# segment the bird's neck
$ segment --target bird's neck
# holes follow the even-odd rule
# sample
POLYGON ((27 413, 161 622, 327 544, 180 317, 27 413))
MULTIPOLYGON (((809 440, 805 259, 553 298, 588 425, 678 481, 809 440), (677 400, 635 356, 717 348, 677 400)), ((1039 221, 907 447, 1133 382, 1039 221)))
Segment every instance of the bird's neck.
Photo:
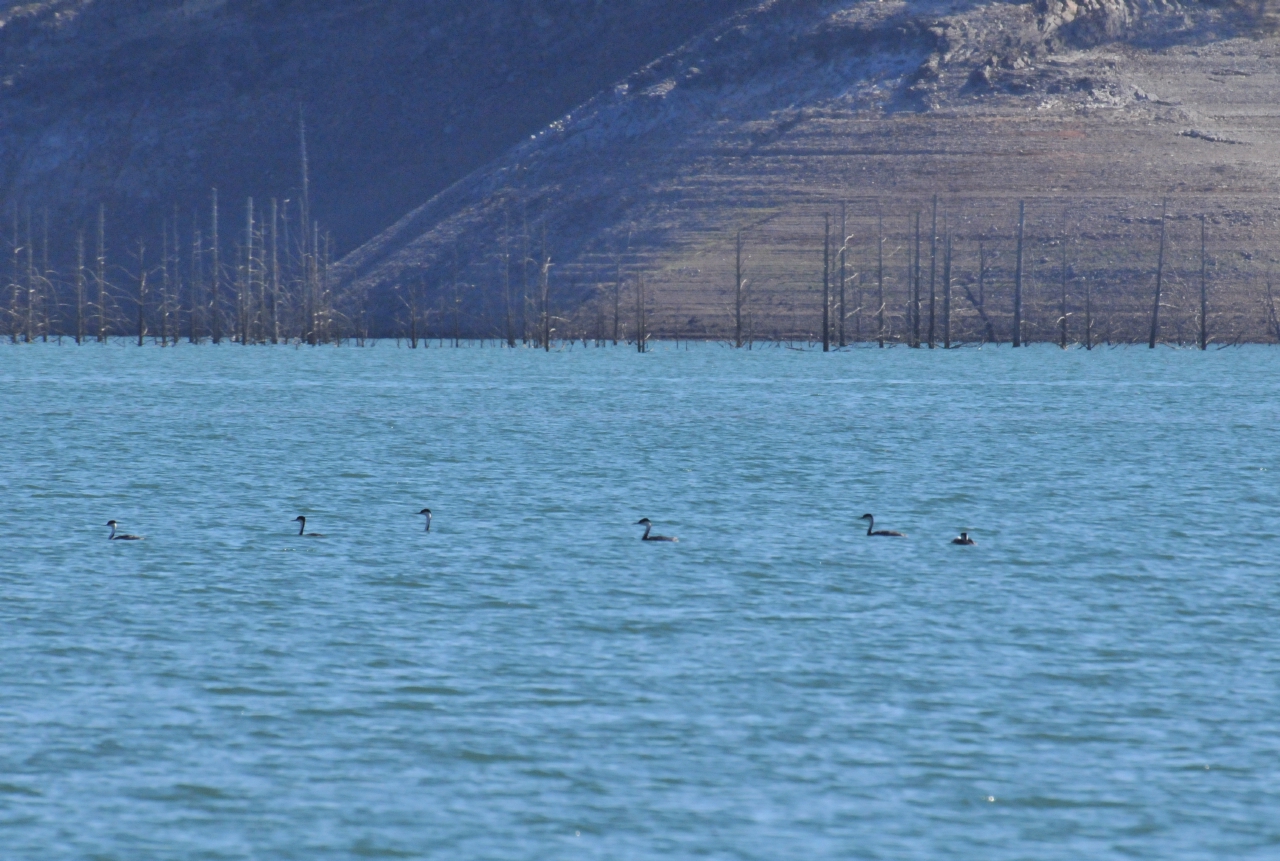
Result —
POLYGON ((430 533, 431 523, 431 516, 427 514, 426 518, 426 522, 425 531, 430 533))
POLYGON ((648 540, 652 527, 651 523, 646 525, 645 532, 642 540, 648 540))
POLYGON ((113 524, 111 527, 111 535, 109 536, 109 540, 114 538, 116 534, 116 528, 113 524))
POLYGON ((874 527, 874 519, 870 518, 868 522, 867 535, 871 535, 873 531, 874 527))
POLYGON ((305 530, 305 519, 299 521, 300 523, 299 535, 303 534, 305 530))

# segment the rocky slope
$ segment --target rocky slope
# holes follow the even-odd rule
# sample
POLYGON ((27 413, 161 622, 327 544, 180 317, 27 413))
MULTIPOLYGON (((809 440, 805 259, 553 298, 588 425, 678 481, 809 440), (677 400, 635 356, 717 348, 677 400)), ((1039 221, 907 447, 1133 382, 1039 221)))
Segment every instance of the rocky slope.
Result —
POLYGON ((468 4, 390 0, 11 0, 0 4, 0 208, 50 208, 56 242, 104 202, 115 249, 145 228, 158 228, 162 212, 202 207, 211 186, 219 185, 224 200, 296 196, 298 177, 298 113, 305 109, 310 131, 315 216, 333 232, 339 249, 351 248, 388 226, 414 206, 502 153, 565 111, 744 4, 741 0, 479 0, 468 4))
POLYGON ((814 337, 822 315, 823 219, 846 213, 847 298, 843 316, 848 335, 876 326, 881 272, 889 337, 904 338, 915 214, 925 213, 921 280, 941 281, 941 252, 929 254, 933 195, 953 239, 956 337, 1008 336, 1018 200, 1027 200, 1027 336, 1056 339, 1065 306, 1072 339, 1078 339, 1087 298, 1095 338, 1145 339, 1157 267, 1162 199, 1168 198, 1161 338, 1192 338, 1198 313, 1200 214, 1207 215, 1212 288, 1210 326, 1219 340, 1274 336, 1265 289, 1270 249, 1276 246, 1278 48, 1270 4, 1180 3, 1173 0, 1079 0, 914 2, 774 0, 732 17, 683 48, 646 66, 419 208, 342 262, 348 294, 372 296, 388 332, 406 325, 394 290, 420 289, 429 324, 484 334, 504 333, 507 314, 526 323, 543 312, 537 266, 551 260, 547 308, 560 335, 611 334, 616 306, 621 329, 634 328, 635 283, 644 276, 648 314, 657 333, 728 338, 734 326, 734 235, 745 230, 746 324, 753 337, 814 337), (877 264, 878 225, 884 224, 885 269, 877 264))

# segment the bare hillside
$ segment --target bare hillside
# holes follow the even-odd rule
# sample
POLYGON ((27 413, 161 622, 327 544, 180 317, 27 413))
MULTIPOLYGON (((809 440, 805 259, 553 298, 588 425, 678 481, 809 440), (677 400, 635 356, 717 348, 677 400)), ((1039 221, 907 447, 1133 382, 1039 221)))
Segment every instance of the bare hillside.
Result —
POLYGON ((741 319, 749 337, 818 338, 822 316, 824 216, 832 219, 832 297, 839 297, 840 211, 845 211, 845 306, 831 308, 833 333, 843 318, 847 337, 878 335, 882 288, 886 338, 909 339, 910 285, 918 270, 924 304, 931 284, 940 317, 946 235, 951 241, 955 338, 1010 337, 1019 200, 1026 200, 1024 338, 1058 339, 1065 310, 1071 340, 1079 339, 1087 301, 1093 338, 1145 339, 1154 297, 1163 201, 1168 198, 1159 336, 1170 341, 1194 339, 1199 310, 1201 213, 1206 215, 1209 327, 1217 340, 1274 338, 1267 288, 1276 222, 1280 74, 1269 6, 1118 0, 1015 2, 773 2, 732 17, 688 46, 641 69, 415 211, 343 261, 345 284, 391 314, 380 321, 388 332, 405 326, 405 306, 392 291, 416 290, 427 325, 489 335, 505 334, 508 313, 518 329, 543 314, 540 274, 550 260, 546 310, 559 336, 612 335, 615 313, 624 335, 635 330, 636 286, 643 277, 651 331, 665 335, 732 338, 735 322, 735 234, 744 231, 746 291, 741 319), (919 263, 912 263, 916 213, 923 222, 919 263), (934 195, 939 200, 936 246, 932 229, 934 195), (879 224, 884 229, 883 266, 877 254, 879 224))

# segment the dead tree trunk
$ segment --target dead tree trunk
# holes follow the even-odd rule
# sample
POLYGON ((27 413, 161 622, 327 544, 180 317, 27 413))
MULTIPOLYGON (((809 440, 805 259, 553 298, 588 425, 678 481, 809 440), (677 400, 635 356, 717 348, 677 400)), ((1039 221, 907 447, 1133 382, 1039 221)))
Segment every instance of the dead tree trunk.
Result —
POLYGON ((173 211, 171 238, 171 275, 172 279, 170 301, 172 318, 170 330, 171 346, 177 346, 181 334, 182 312, 182 271, 180 225, 178 208, 175 204, 173 211))
POLYGON ((1066 217, 1064 213, 1064 228, 1062 238, 1060 275, 1060 297, 1059 344, 1061 349, 1066 349, 1068 337, 1068 318, 1067 297, 1068 275, 1068 256, 1067 252, 1068 238, 1066 227, 1066 217))
POLYGON ((188 337, 189 343, 198 345, 202 341, 206 316, 203 291, 203 237, 198 225, 198 219, 193 212, 189 300, 190 311, 188 337))
POLYGON ((269 230, 264 211, 259 211, 252 235, 251 252, 250 256, 252 281, 251 296, 254 306, 251 322, 252 329, 251 333, 253 342, 257 344, 266 344, 270 338, 268 241, 269 230))
POLYGON ((455 258, 455 267, 452 280, 452 317, 453 321, 452 332, 452 347, 456 349, 460 347, 460 301, 457 274, 457 263, 455 258))
MULTIPOLYGON (((328 248, 327 237, 323 251, 321 246, 318 222, 313 220, 311 227, 311 281, 315 295, 313 306, 316 315, 313 326, 316 343, 337 343, 337 337, 328 288, 328 248)), ((457 316, 457 307, 455 303, 455 328, 457 316)))
POLYGON ((305 305, 305 298, 301 290, 301 255, 295 255, 295 240, 291 233, 290 204, 292 200, 287 198, 282 201, 280 212, 279 241, 281 251, 280 280, 281 336, 283 342, 287 343, 296 335, 301 341, 303 333, 302 310, 305 305))
POLYGON ((830 325, 829 321, 830 303, 830 218, 828 213, 824 218, 824 262, 823 283, 822 338, 823 352, 829 352, 830 346, 830 325))
MULTIPOLYGON (((301 285, 304 309, 303 318, 303 337, 309 346, 317 346, 320 341, 319 325, 321 310, 319 305, 318 272, 316 256, 312 253, 317 234, 313 225, 303 222, 300 239, 301 249, 301 285)), ((444 325, 444 295, 441 291, 441 324, 444 325)))
POLYGON ((159 317, 161 346, 166 346, 168 341, 169 307, 169 295, 171 287, 170 270, 170 258, 168 222, 165 218, 162 222, 162 259, 160 312, 159 317))
POLYGON ((1084 281, 1085 293, 1085 346, 1087 351, 1091 351, 1092 347, 1092 292, 1091 281, 1086 277, 1084 281))
MULTIPOLYGON (((411 289, 410 293, 411 303, 411 346, 416 350, 419 337, 418 324, 421 313, 421 293, 425 288, 425 275, 411 289)), ((429 346, 423 333, 423 348, 429 346)))
POLYGON ((142 347, 146 333, 145 314, 147 295, 147 272, 145 256, 145 241, 140 240, 138 245, 139 289, 137 304, 137 346, 142 347))
MULTIPOLYGON (((612 339, 613 347, 619 344, 621 324, 620 313, 620 300, 623 277, 623 266, 622 257, 620 254, 617 262, 615 282, 613 292, 613 306, 612 339)), ((740 231, 739 233, 739 256, 740 254, 740 231)))
POLYGON ((1167 200, 1162 203, 1162 213, 1160 223, 1160 235, 1156 284, 1149 339, 1149 348, 1154 349, 1158 337, 1159 311, 1161 296, 1166 230, 1166 222, 1167 200))
POLYGON ((84 265, 85 261, 84 234, 82 230, 77 232, 76 251, 75 289, 76 293, 75 328, 75 342, 78 346, 83 343, 85 336, 85 276, 84 265))
POLYGON ((1207 349, 1207 231, 1205 215, 1200 215, 1201 237, 1200 306, 1199 346, 1202 351, 1207 349))
MULTIPOLYGON (((51 313, 58 312, 59 322, 59 331, 63 329, 58 292, 54 287, 54 271, 49 268, 49 207, 46 206, 41 217, 43 233, 40 244, 40 281, 45 293, 45 322, 40 331, 40 340, 49 340, 50 329, 52 329, 51 313)), ((61 334, 57 343, 61 343, 61 334)))
POLYGON ((506 344, 508 348, 515 348, 515 336, 513 324, 510 270, 511 259, 510 240, 510 218, 509 207, 504 215, 503 238, 503 283, 504 317, 506 344))
POLYGON ((42 225, 41 264, 39 276, 41 303, 41 316, 39 327, 42 341, 47 343, 52 326, 52 314, 57 303, 57 297, 52 278, 53 274, 49 264, 49 219, 48 210, 46 206, 42 210, 42 225))
MULTIPOLYGON (((549 274, 552 264, 549 256, 544 256, 544 261, 541 270, 541 302, 542 336, 544 351, 549 352, 551 325, 551 318, 549 304, 549 274)), ((545 255, 545 239, 544 241, 544 255, 545 255)))
POLYGON ((279 317, 280 295, 280 278, 278 248, 278 220, 279 214, 277 198, 272 198, 270 214, 270 305, 269 320, 270 340, 273 345, 279 343, 280 336, 279 317))
POLYGON ((97 340, 104 344, 107 338, 106 297, 106 282, 105 275, 106 261, 105 238, 105 207, 101 203, 98 210, 97 229, 97 242, 95 268, 97 295, 97 340))
POLYGON ((16 344, 19 340, 21 312, 21 243, 18 205, 15 203, 13 209, 12 242, 12 264, 11 281, 9 287, 10 296, 8 311, 8 320, 11 343, 16 344))
POLYGON ((531 244, 527 216, 524 202, 522 207, 521 290, 519 308, 520 318, 519 325, 522 344, 528 346, 529 334, 528 319, 531 299, 529 288, 529 265, 537 262, 531 258, 531 244))
POLYGON ((734 346, 739 349, 743 347, 742 322, 743 300, 742 254, 743 246, 742 230, 738 229, 736 240, 735 267, 735 331, 734 346))
POLYGON ((1023 286, 1023 258, 1025 215, 1025 201, 1019 201, 1019 221, 1017 239, 1017 252, 1015 280, 1014 322, 1013 331, 1013 347, 1017 348, 1022 345, 1021 334, 1023 286))
MULTIPOLYGON (((978 246, 979 254, 978 293, 976 305, 980 316, 986 326, 983 337, 984 341, 988 340, 988 334, 990 334, 990 328, 985 311, 985 276, 986 264, 984 240, 980 237, 978 246)), ((994 337, 990 338, 994 342, 994 337)))
POLYGON ((40 277, 41 311, 40 333, 43 342, 47 342, 52 325, 51 315, 53 306, 57 300, 52 278, 52 271, 49 265, 49 219, 47 206, 42 211, 42 232, 40 277))
POLYGON ((24 312, 24 342, 28 344, 32 343, 34 339, 35 319, 35 310, 37 303, 37 286, 35 269, 34 248, 30 209, 26 209, 25 217, 26 239, 25 243, 26 259, 25 293, 26 297, 24 312))
POLYGON ((438 338, 438 344, 441 349, 445 348, 446 341, 447 327, 446 322, 448 314, 447 309, 447 301, 444 288, 442 285, 438 291, 437 302, 438 300, 438 320, 439 320, 437 332, 438 338))
POLYGON ((915 231, 913 260, 911 276, 912 286, 912 329, 911 344, 912 348, 919 348, 921 341, 921 298, 920 294, 921 282, 921 244, 920 219, 921 215, 918 210, 915 215, 915 231))
POLYGON ((884 287, 884 270, 883 247, 884 240, 882 215, 878 215, 877 246, 877 290, 878 312, 878 325, 877 338, 879 348, 883 348, 885 343, 885 310, 884 287))
POLYGON ((250 323, 253 312, 255 280, 254 276, 255 224, 255 216, 253 198, 248 196, 246 203, 245 241, 242 253, 243 266, 240 273, 240 282, 237 300, 241 346, 247 345, 251 342, 250 323))
POLYGON ((864 303, 865 283, 865 271, 860 271, 855 274, 857 281, 857 290, 855 300, 855 313, 854 339, 855 343, 861 343, 863 339, 862 336, 862 311, 864 303))
POLYGON ((304 312, 301 336, 308 344, 313 346, 319 343, 320 298, 319 293, 317 256, 319 251, 314 226, 311 219, 309 175, 309 163, 304 112, 299 108, 299 162, 301 189, 299 204, 299 233, 302 301, 304 312))
POLYGON ((951 349, 951 309, 952 287, 952 234, 947 228, 945 242, 943 281, 943 336, 945 349, 951 349))
POLYGON ((211 242, 210 246, 211 260, 211 290, 209 312, 212 344, 219 344, 221 339, 221 327, 220 286, 221 276, 219 254, 218 215, 218 194, 217 189, 213 187, 211 195, 211 242))
MULTIPOLYGON (((847 314, 846 307, 846 251, 848 243, 847 222, 847 203, 841 202, 841 245, 839 251, 839 280, 838 303, 839 312, 838 341, 838 346, 842 348, 847 345, 845 327, 847 314)), ((860 306, 858 312, 860 316, 860 306)))
POLYGON ((931 237, 930 252, 930 280, 929 305, 928 349, 935 349, 936 290, 937 246, 938 235, 937 222, 938 198, 935 193, 932 203, 931 237))
POLYGON ((647 337, 645 314, 644 282, 643 275, 638 275, 637 280, 636 294, 637 298, 637 340, 636 340, 638 352, 643 353, 647 351, 647 337))

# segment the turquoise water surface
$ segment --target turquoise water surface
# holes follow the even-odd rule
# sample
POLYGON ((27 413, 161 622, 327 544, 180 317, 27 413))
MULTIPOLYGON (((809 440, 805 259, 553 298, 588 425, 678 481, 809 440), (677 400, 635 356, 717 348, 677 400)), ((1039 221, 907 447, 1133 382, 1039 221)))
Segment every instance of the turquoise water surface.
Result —
POLYGON ((0 857, 7 859, 716 858, 1210 859, 1280 858, 1280 351, 1262 347, 1215 351, 1004 349, 737 352, 718 346, 559 350, 406 349, 385 342, 373 348, 0 346, 5 541, 0 557, 0 857), (863 512, 908 539, 866 538, 863 512), (642 544, 639 516, 680 543, 642 544), (109 518, 144 542, 107 542, 109 518), (426 505, 436 514, 430 535, 415 512, 426 505), (296 537, 297 514, 322 538, 296 537), (979 546, 948 544, 963 528, 979 546))

